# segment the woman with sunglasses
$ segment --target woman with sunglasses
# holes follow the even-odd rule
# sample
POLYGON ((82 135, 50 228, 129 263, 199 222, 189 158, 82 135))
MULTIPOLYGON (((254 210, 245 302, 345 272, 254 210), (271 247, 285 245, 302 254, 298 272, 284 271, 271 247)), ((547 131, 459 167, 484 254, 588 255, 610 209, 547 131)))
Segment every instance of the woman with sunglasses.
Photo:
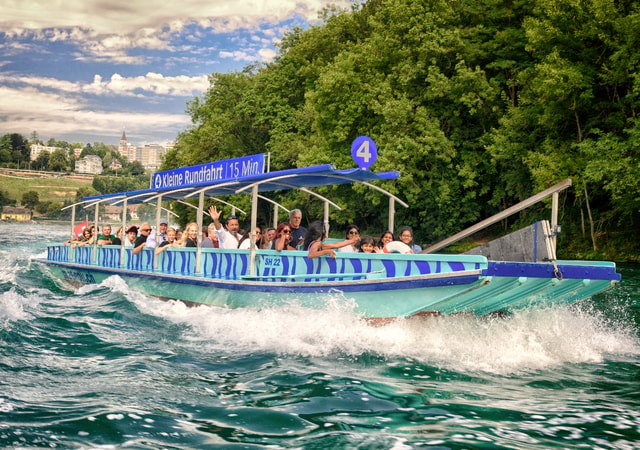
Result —
POLYGON ((353 235, 347 240, 335 243, 324 243, 323 240, 326 237, 324 227, 320 221, 314 221, 309 226, 305 235, 303 246, 303 249, 307 249, 308 253, 308 258, 314 258, 320 256, 328 256, 332 258, 336 257, 335 249, 339 249, 349 245, 355 245, 359 238, 353 235))
POLYGON ((290 226, 288 222, 280 223, 276 229, 276 237, 271 243, 271 249, 279 251, 286 250, 295 250, 297 249, 290 245, 292 234, 291 236, 292 231, 290 226))
POLYGON ((355 239, 355 242, 340 248, 339 251, 344 252, 359 252, 357 245, 360 239, 360 234, 359 229, 355 224, 350 224, 346 229, 346 235, 345 239, 350 240, 355 239))

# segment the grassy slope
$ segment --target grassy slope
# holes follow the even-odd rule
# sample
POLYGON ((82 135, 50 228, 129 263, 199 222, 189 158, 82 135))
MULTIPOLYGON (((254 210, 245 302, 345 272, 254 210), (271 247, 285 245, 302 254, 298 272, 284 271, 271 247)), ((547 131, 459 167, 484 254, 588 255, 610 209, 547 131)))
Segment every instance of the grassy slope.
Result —
POLYGON ((91 178, 85 177, 79 179, 67 177, 52 178, 26 177, 11 175, 4 173, 0 173, 0 189, 8 193, 9 197, 16 200, 19 204, 22 199, 22 195, 28 191, 34 191, 38 193, 40 202, 51 201, 55 201, 74 200, 78 187, 91 187, 91 178))

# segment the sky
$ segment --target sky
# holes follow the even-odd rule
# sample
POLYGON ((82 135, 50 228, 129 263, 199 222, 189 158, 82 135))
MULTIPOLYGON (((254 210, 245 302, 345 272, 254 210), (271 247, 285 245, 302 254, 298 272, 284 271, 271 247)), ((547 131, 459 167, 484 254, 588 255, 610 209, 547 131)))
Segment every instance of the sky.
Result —
POLYGON ((165 145, 191 125, 190 116, 185 113, 187 101, 203 94, 209 87, 209 74, 239 71, 251 64, 271 62, 277 54, 277 44, 285 33, 295 27, 307 28, 318 22, 319 13, 329 4, 349 9, 350 0, 132 0, 1 0, 0 5, 0 135, 18 133, 30 139, 34 131, 46 143, 50 138, 69 142, 118 144, 124 130, 128 142, 133 145, 158 144, 165 145))

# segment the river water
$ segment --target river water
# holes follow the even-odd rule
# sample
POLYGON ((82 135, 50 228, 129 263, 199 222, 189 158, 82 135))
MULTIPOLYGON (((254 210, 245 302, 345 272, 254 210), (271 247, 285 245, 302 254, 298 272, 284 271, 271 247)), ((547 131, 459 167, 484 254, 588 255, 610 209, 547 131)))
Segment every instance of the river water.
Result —
POLYGON ((0 224, 0 448, 220 448, 389 449, 434 448, 443 449, 640 448, 640 267, 620 266, 624 281, 613 290, 569 307, 552 306, 520 311, 506 318, 487 319, 468 317, 429 318, 399 322, 377 328, 366 325, 353 313, 351 301, 338 295, 328 297, 325 310, 307 310, 293 303, 281 308, 233 310, 207 307, 187 308, 182 303, 164 302, 130 290, 118 277, 74 290, 63 285, 30 259, 45 256, 46 244, 65 240, 68 229, 61 226, 0 224))

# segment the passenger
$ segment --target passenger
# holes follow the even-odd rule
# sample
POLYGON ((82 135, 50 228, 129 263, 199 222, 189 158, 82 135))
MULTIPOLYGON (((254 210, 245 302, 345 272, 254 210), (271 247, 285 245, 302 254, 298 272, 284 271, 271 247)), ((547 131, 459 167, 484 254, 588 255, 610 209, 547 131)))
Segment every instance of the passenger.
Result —
POLYGON ((89 228, 85 228, 82 232, 81 236, 78 238, 66 241, 65 240, 65 245, 69 243, 73 246, 83 246, 87 244, 91 239, 91 232, 89 228))
POLYGON ((308 252, 308 258, 313 258, 326 255, 332 258, 335 258, 336 254, 335 250, 349 245, 353 245, 357 242, 357 238, 355 237, 341 242, 328 244, 322 242, 325 234, 323 226, 320 221, 313 221, 310 225, 305 236, 303 246, 308 252))
POLYGON ((210 223, 207 229, 207 237, 203 238, 201 245, 202 248, 219 248, 219 241, 217 233, 215 231, 215 223, 210 223))
POLYGON ((217 210, 216 206, 211 206, 209 209, 209 213, 215 224, 215 231, 218 235, 220 248, 231 249, 237 249, 239 242, 242 237, 238 232, 239 228, 239 222, 236 216, 232 215, 228 216, 226 220, 226 230, 222 225, 219 220, 222 211, 217 210))
POLYGON ((137 254, 146 246, 146 242, 148 238, 151 231, 151 226, 147 223, 143 223, 140 229, 140 234, 135 240, 133 245, 134 249, 133 250, 133 254, 137 254))
POLYGON ((289 223, 284 222, 279 224, 276 230, 276 237, 271 243, 271 249, 279 251, 286 250, 296 250, 296 248, 290 245, 291 241, 291 229, 289 223))
POLYGON ((339 251, 344 252, 358 252, 357 243, 360 238, 360 234, 359 229, 356 225, 350 224, 346 229, 346 240, 351 240, 349 239, 355 238, 356 239, 354 244, 347 245, 339 249, 339 251))
POLYGON ((403 226, 400 230, 398 236, 398 240, 407 245, 411 249, 413 253, 420 253, 422 250, 422 248, 413 242, 413 231, 411 227, 407 226, 403 226))
POLYGON ((138 235, 138 227, 136 226, 131 226, 127 229, 126 234, 125 243, 125 247, 133 247, 138 235))
POLYGON ((360 252, 365 253, 381 252, 382 251, 377 251, 377 247, 375 247, 373 237, 372 237, 368 235, 362 235, 358 245, 356 246, 358 247, 360 252))
POLYGON ((179 247, 179 243, 176 240, 176 231, 173 227, 169 227, 166 232, 166 240, 160 243, 158 247, 155 250, 156 256, 165 250, 170 247, 174 248, 179 247))
POLYGON ((377 248, 382 252, 386 244, 393 241, 394 240, 394 236, 392 232, 387 230, 387 231, 383 232, 381 236, 377 245, 377 248))
POLYGON ((297 248, 301 245, 307 230, 304 226, 301 226, 302 214, 300 209, 294 209, 289 212, 289 224, 291 231, 291 238, 290 245, 297 248))
POLYGON ((180 242, 182 240, 183 232, 182 230, 177 229, 176 232, 176 240, 180 242))
POLYGON ((198 225, 194 222, 190 222, 185 228, 182 239, 179 243, 180 247, 195 248, 197 247, 198 225))
POLYGON ((102 232, 103 233, 98 236, 97 244, 100 245, 113 245, 113 241, 114 241, 116 237, 115 236, 111 234, 111 226, 107 224, 102 226, 102 232))
POLYGON ((115 237, 112 242, 112 245, 116 245, 120 246, 122 243, 122 233, 123 227, 121 226, 118 227, 115 237))
POLYGON ((276 237, 276 229, 272 227, 269 227, 264 234, 265 246, 264 248, 267 249, 271 247, 271 243, 276 237))
MULTIPOLYGON (((240 241, 238 245, 238 249, 250 249, 250 233, 246 233, 240 241)), ((255 231, 256 235, 256 248, 261 248, 262 242, 262 227, 257 226, 255 231)))
POLYGON ((166 222, 159 223, 159 231, 158 233, 154 230, 150 233, 146 241, 146 246, 152 248, 158 248, 159 244, 167 240, 167 228, 168 226, 166 222), (156 234, 158 236, 156 239, 156 234))

